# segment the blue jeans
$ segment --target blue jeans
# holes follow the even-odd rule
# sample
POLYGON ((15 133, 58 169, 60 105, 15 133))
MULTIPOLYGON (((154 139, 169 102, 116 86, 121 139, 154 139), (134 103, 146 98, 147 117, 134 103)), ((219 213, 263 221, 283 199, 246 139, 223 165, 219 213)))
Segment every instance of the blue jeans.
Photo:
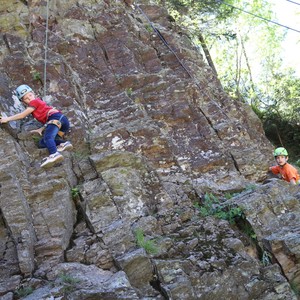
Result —
POLYGON ((61 138, 57 135, 59 130, 64 132, 64 133, 68 132, 69 128, 70 128, 70 124, 66 116, 65 116, 61 113, 56 113, 49 116, 48 121, 53 120, 58 120, 60 121, 62 125, 60 129, 55 125, 53 124, 48 124, 44 132, 44 134, 42 138, 39 142, 39 148, 47 148, 49 152, 50 155, 55 153, 57 152, 57 148, 56 146, 64 142, 61 138))

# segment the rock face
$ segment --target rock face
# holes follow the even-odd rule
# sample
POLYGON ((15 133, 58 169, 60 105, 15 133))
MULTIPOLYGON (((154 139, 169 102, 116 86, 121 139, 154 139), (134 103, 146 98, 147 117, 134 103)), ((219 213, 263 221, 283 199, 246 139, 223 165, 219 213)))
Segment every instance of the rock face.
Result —
POLYGON ((300 205, 299 200, 300 196, 299 187, 289 187, 285 182, 281 182, 274 184, 270 182, 253 193, 242 195, 235 199, 244 210, 246 214, 247 219, 250 223, 264 249, 273 255, 270 258, 279 263, 285 275, 295 286, 299 286, 300 281, 299 268, 299 233, 299 209, 300 205))
POLYGON ((263 181, 271 159, 272 147, 264 135, 261 124, 250 108, 229 98, 197 49, 180 29, 168 17, 166 10, 154 3, 140 1, 138 6, 131 1, 63 1, 49 1, 48 20, 46 1, 14 1, 2 0, 0 11, 0 63, 3 71, 0 75, 1 111, 9 116, 25 109, 11 92, 20 84, 27 83, 49 103, 61 109, 72 122, 72 131, 69 137, 75 148, 72 153, 64 153, 64 163, 49 170, 40 169, 40 161, 48 152, 36 148, 36 140, 28 131, 37 125, 31 118, 1 126, 0 185, 0 296, 4 299, 280 299, 296 299, 299 288, 299 227, 296 222, 299 211, 299 197, 296 190, 284 183, 272 182, 234 197, 231 202, 242 207, 246 219, 257 236, 255 245, 251 245, 240 230, 226 221, 199 214, 197 207, 203 203, 204 195, 240 192, 252 183, 263 181), (45 37, 48 22, 47 43, 45 37))

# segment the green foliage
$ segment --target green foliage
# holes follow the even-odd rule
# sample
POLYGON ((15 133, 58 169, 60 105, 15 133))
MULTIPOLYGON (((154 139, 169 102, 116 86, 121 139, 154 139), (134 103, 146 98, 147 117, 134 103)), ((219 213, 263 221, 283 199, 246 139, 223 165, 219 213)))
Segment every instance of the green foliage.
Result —
POLYGON ((252 227, 250 223, 246 220, 244 214, 240 220, 240 221, 242 220, 243 221, 239 223, 239 228, 244 234, 250 238, 255 241, 257 240, 257 236, 252 227))
MULTIPOLYGON (((205 22, 208 16, 217 20, 225 19, 231 16, 235 13, 232 7, 227 6, 221 3, 223 1, 216 1, 204 0, 200 1, 188 0, 169 0, 165 1, 168 8, 171 13, 176 19, 182 18, 190 19, 191 21, 197 18, 201 18, 205 22)), ((227 3, 233 3, 233 0, 228 0, 227 3)))
POLYGON ((33 288, 31 287, 22 287, 18 289, 15 293, 16 297, 19 299, 20 299, 29 295, 33 292, 33 288))
POLYGON ((195 203, 195 207, 199 210, 200 215, 204 217, 208 216, 212 216, 214 215, 216 211, 215 204, 219 205, 219 201, 213 194, 207 193, 204 195, 204 199, 203 204, 201 207, 198 203, 195 203))
POLYGON ((299 283, 298 283, 294 281, 293 281, 290 283, 291 287, 291 288, 297 297, 300 297, 300 288, 299 283))
POLYGON ((254 191, 255 190, 257 186, 254 184, 250 184, 246 186, 245 190, 248 191, 254 191))
POLYGON ((137 245, 142 248, 144 248, 147 253, 150 254, 155 254, 157 253, 159 249, 158 247, 153 240, 146 240, 144 236, 144 233, 142 229, 138 228, 135 232, 135 236, 137 245))
POLYGON ((300 150, 299 146, 300 140, 300 81, 290 69, 288 73, 276 73, 272 79, 268 82, 268 89, 262 98, 262 104, 258 104, 259 106, 255 111, 262 121, 266 135, 275 147, 273 148, 284 146, 289 151, 290 161, 297 160, 300 155, 300 150))
POLYGON ((228 193, 224 193, 226 194, 224 195, 227 200, 231 199, 233 196, 233 194, 226 192, 228 193))
POLYGON ((149 33, 153 32, 153 29, 151 25, 147 24, 146 23, 145 28, 149 33))
POLYGON ((132 88, 126 88, 126 93, 129 98, 132 94, 132 88))
POLYGON ((63 286, 63 291, 65 294, 69 294, 70 293, 76 289, 76 285, 81 281, 79 279, 75 278, 70 275, 64 273, 59 275, 60 281, 62 282, 63 286))
POLYGON ((34 81, 41 81, 41 76, 40 72, 39 72, 33 68, 32 68, 30 72, 34 81))
POLYGON ((74 285, 80 282, 80 280, 71 276, 71 275, 64 273, 63 273, 59 275, 59 277, 62 282, 62 283, 67 284, 74 285))
POLYGON ((243 213, 241 208, 231 205, 222 205, 222 204, 216 196, 211 193, 207 193, 204 195, 204 199, 202 205, 197 204, 196 202, 195 206, 199 211, 200 215, 204 217, 209 216, 213 216, 220 219, 228 220, 231 224, 235 223, 235 219, 241 217, 243 213))
POLYGON ((37 72, 35 72, 32 74, 33 78, 33 80, 39 80, 37 81, 41 80, 41 76, 39 72, 35 71, 37 72))
POLYGON ((202 43, 199 38, 200 34, 204 37, 207 48, 214 63, 223 86, 230 96, 241 101, 249 103, 255 107, 261 104, 261 96, 267 95, 268 83, 278 71, 282 64, 280 57, 280 43, 284 37, 284 31, 276 25, 267 24, 265 19, 276 20, 274 13, 272 11, 272 4, 267 0, 246 1, 242 0, 213 1, 207 0, 202 1, 186 0, 170 0, 165 2, 170 13, 175 19, 179 23, 188 29, 191 40, 197 45, 201 47, 202 43))
POLYGON ((212 1, 206 0, 202 1, 186 0, 162 0, 161 3, 168 8, 170 14, 180 25, 185 27, 189 33, 189 37, 196 46, 206 45, 205 57, 210 56, 224 89, 232 98, 249 104, 263 122, 267 137, 275 146, 285 146, 291 154, 293 160, 299 159, 300 155, 300 102, 300 79, 295 73, 294 69, 285 67, 281 58, 282 42, 285 37, 286 31, 280 27, 264 20, 271 20, 276 21, 276 16, 273 10, 273 3, 267 0, 248 1, 244 0, 212 1), (204 37, 204 43, 200 36, 204 37))
POLYGON ((79 187, 73 187, 75 188, 71 188, 71 194, 73 199, 77 198, 79 195, 80 194, 79 187))
POLYGON ((41 137, 36 135, 33 135, 32 138, 35 144, 38 145, 39 142, 41 137))

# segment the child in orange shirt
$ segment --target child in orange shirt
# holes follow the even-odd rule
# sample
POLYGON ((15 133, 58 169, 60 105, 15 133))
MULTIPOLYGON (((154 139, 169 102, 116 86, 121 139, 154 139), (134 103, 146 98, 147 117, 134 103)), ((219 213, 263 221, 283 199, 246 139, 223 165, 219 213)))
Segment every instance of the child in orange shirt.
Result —
POLYGON ((286 149, 282 147, 278 147, 280 148, 275 149, 274 154, 273 154, 277 163, 277 166, 273 166, 269 168, 269 172, 270 171, 274 174, 280 174, 282 179, 293 184, 299 184, 300 176, 297 169, 287 162, 288 160, 288 153, 286 149))

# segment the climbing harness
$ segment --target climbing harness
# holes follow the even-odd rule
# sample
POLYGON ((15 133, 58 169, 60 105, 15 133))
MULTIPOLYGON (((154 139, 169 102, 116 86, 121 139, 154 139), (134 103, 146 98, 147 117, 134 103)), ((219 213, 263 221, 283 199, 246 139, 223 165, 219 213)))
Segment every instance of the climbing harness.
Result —
POLYGON ((62 125, 60 121, 58 120, 50 120, 45 124, 49 125, 47 124, 54 124, 55 125, 60 129, 62 125))
POLYGON ((49 0, 47 0, 46 17, 46 24, 45 41, 45 46, 44 63, 44 98, 46 95, 46 89, 47 71, 47 60, 48 42, 48 37, 49 17, 49 0))
POLYGON ((53 119, 54 120, 49 120, 44 126, 45 128, 49 125, 51 124, 57 126, 59 130, 57 134, 62 138, 64 137, 65 133, 66 132, 60 131, 60 130, 62 126, 62 124, 60 120, 62 119, 63 115, 62 115, 59 120, 53 119))

